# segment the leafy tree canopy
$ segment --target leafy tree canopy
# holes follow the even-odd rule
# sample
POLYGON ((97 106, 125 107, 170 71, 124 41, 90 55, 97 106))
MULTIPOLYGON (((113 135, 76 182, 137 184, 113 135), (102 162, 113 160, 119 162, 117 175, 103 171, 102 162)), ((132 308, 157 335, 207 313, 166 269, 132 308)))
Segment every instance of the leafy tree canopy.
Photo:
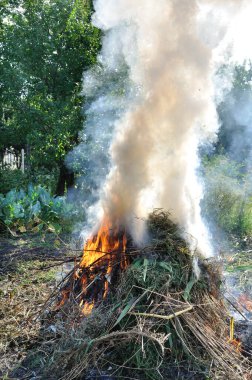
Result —
POLYGON ((80 94, 81 89, 82 73, 96 62, 96 57, 100 47, 100 31, 91 24, 91 17, 93 10, 92 0, 25 0, 21 1, 9 0, 1 0, 0 7, 1 22, 0 29, 0 41, 1 51, 0 74, 1 78, 0 109, 1 114, 0 123, 0 150, 11 145, 17 149, 30 146, 30 162, 33 167, 43 167, 50 168, 63 165, 65 155, 78 142, 78 131, 82 128, 83 120, 81 113, 81 108, 83 100, 80 94))

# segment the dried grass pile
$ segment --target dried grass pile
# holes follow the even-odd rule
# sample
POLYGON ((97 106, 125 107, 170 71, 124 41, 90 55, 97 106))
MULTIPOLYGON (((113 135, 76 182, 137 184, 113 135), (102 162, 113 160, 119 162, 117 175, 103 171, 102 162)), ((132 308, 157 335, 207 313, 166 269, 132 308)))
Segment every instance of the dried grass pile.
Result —
POLYGON ((220 271, 217 263, 199 260, 201 276, 198 280, 195 276, 193 268, 195 259, 190 252, 176 225, 170 221, 168 213, 158 210, 149 217, 148 223, 151 239, 150 245, 141 250, 130 249, 128 253, 135 257, 126 271, 122 273, 116 286, 111 289, 108 298, 91 312, 88 317, 82 317, 73 296, 55 316, 47 317, 45 328, 50 324, 54 326, 50 344, 43 346, 43 369, 41 379, 154 379, 234 379, 251 379, 251 363, 248 355, 246 356, 228 341, 229 333, 229 314, 219 294, 220 284, 220 271))

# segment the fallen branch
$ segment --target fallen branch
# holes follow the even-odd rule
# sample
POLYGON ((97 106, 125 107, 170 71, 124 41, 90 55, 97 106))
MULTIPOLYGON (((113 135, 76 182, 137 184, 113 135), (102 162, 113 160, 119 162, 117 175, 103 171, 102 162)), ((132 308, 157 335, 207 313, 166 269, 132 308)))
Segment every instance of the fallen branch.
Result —
POLYGON ((191 306, 185 309, 174 313, 167 316, 163 315, 147 313, 143 313, 139 312, 139 313, 134 312, 130 312, 127 314, 138 316, 151 317, 161 319, 169 320, 174 318, 187 312, 192 310, 193 308, 193 306, 191 306))

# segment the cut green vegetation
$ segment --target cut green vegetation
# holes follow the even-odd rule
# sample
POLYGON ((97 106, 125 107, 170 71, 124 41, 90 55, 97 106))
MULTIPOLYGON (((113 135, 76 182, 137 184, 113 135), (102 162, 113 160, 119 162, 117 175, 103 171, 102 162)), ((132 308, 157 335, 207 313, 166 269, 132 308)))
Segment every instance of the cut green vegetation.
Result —
POLYGON ((60 291, 52 297, 47 307, 55 310, 69 281, 72 285, 72 292, 68 299, 55 315, 44 316, 43 326, 44 332, 52 324, 58 336, 51 336, 52 344, 31 354, 30 361, 35 357, 43 363, 37 373, 43 379, 52 379, 59 378, 63 380, 82 379, 97 379, 101 376, 112 378, 132 378, 141 380, 178 379, 196 379, 201 380, 210 378, 235 380, 239 378, 243 379, 250 372, 250 366, 228 341, 229 329, 228 319, 229 315, 219 295, 221 281, 217 262, 198 260, 202 275, 200 281, 195 278, 193 267, 196 257, 192 256, 176 225, 172 223, 167 213, 157 209, 150 217, 148 223, 151 240, 147 247, 140 249, 132 248, 126 254, 133 255, 134 259, 125 272, 118 273, 118 284, 111 284, 108 296, 104 301, 95 306, 90 315, 83 317, 78 304, 78 296, 80 292, 77 279, 67 277, 60 291))

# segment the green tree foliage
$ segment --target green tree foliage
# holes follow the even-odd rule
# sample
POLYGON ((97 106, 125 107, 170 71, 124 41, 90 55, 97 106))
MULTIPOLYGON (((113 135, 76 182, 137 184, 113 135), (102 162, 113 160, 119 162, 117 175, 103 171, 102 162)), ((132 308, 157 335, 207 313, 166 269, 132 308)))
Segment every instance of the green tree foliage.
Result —
POLYGON ((250 61, 243 64, 235 66, 233 70, 233 81, 231 89, 225 96, 218 108, 218 112, 221 126, 217 146, 217 152, 222 154, 223 152, 236 161, 240 163, 244 163, 250 154, 252 145, 251 140, 251 130, 250 125, 252 120, 251 111, 250 111, 252 103, 252 64, 250 61))
POLYGON ((100 47, 100 31, 91 24, 91 17, 93 9, 91 0, 34 0, 12 1, 1 0, 1 24, 0 28, 1 46, 1 61, 0 65, 1 83, 1 112, 0 131, 1 137, 0 150, 11 145, 17 149, 29 147, 30 169, 44 168, 50 170, 56 167, 64 169, 64 159, 66 154, 78 141, 78 131, 82 128, 83 118, 81 111, 83 100, 80 94, 82 77, 83 72, 96 62, 96 57, 100 47))
MULTIPOLYGON (((242 65, 239 65, 233 68, 233 82, 231 88, 225 95, 221 103, 218 108, 218 112, 221 125, 216 146, 216 150, 205 159, 204 165, 206 189, 203 204, 204 214, 212 222, 223 230, 229 233, 235 233, 237 236, 252 235, 252 168, 251 164, 252 144, 252 114, 251 110, 252 102, 252 62, 246 62, 242 65)), ((230 71, 231 67, 223 67, 223 72, 225 77, 225 70, 230 71)))

